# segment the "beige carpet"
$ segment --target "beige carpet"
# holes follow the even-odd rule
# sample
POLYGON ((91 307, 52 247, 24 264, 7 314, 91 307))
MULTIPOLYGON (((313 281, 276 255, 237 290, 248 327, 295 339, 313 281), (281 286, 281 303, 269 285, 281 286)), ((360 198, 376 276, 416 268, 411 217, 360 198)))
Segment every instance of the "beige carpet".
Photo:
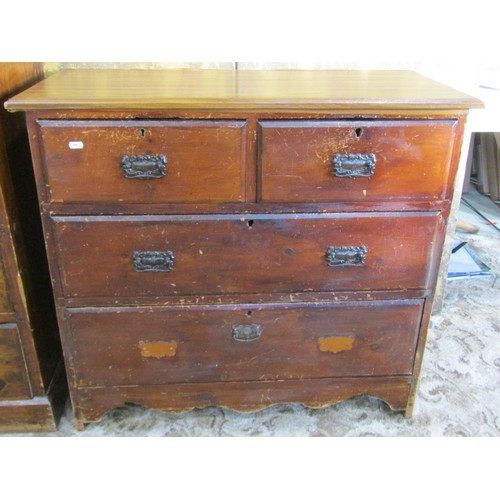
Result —
MULTIPOLYGON (((244 414, 218 408, 191 411, 183 414, 169 414, 134 406, 116 409, 107 414, 100 422, 88 425, 80 434, 74 429, 69 404, 59 426, 59 430, 50 436, 297 436, 500 436, 500 277, 492 287, 492 279, 477 279, 448 282, 443 309, 440 314, 433 317, 433 325, 429 334, 413 418, 407 421, 401 414, 392 412, 381 401, 367 397, 358 397, 324 409, 315 410, 296 405, 282 405, 271 407, 255 414, 244 414)), ((460 235, 496 273, 500 275, 500 234, 460 235)))

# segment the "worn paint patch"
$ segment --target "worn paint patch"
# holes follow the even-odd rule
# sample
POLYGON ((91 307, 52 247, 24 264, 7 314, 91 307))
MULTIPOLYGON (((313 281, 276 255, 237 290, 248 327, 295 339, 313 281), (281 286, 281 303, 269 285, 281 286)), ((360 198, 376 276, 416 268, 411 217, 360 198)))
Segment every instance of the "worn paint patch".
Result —
POLYGON ((353 346, 354 341, 354 337, 323 337, 318 339, 318 345, 320 350, 324 352, 329 352, 336 353, 351 350, 353 346))
POLYGON ((140 341, 139 345, 142 357, 150 357, 157 358, 172 357, 176 355, 177 348, 178 344, 177 341, 155 342, 148 342, 140 341))

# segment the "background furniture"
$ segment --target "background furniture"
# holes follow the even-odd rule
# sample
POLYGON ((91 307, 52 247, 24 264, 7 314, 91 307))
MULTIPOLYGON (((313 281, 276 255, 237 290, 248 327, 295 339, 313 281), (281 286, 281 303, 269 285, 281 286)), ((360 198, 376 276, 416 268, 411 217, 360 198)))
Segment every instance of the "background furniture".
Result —
MULTIPOLYGON (((0 114, 0 432, 26 432, 55 430, 56 422, 66 398, 65 381, 61 350, 37 202, 27 135, 23 116, 8 114, 2 107, 0 114)), ((38 63, 0 63, 0 96, 3 103, 7 98, 43 77, 42 65, 38 63)))
POLYGON ((219 404, 240 410, 256 410, 273 403, 300 402, 316 408, 362 393, 375 396, 411 416, 468 107, 480 106, 480 101, 410 72, 262 71, 126 71, 62 71, 6 103, 8 108, 27 112, 39 196, 77 427, 98 419, 111 408, 131 402, 171 411, 219 404))

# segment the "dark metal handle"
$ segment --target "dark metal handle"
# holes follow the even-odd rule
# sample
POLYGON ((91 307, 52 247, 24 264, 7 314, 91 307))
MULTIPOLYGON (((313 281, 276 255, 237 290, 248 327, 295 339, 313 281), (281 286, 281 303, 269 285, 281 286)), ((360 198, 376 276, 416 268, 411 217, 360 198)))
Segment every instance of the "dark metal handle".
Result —
POLYGON ((233 326, 232 331, 232 335, 234 340, 244 342, 249 342, 254 341, 260 338, 262 331, 261 325, 256 324, 250 324, 248 325, 239 325, 233 326))
POLYGON ((132 257, 134 270, 138 272, 167 272, 172 270, 174 262, 174 256, 173 252, 169 250, 165 252, 157 251, 134 251, 132 257))
POLYGON ((376 158, 374 154, 335 154, 333 157, 333 172, 336 177, 346 177, 350 178, 365 177, 371 177, 374 173, 376 161, 376 158))
POLYGON ((135 156, 123 155, 121 159, 121 164, 124 176, 129 179, 152 179, 164 177, 166 174, 166 168, 167 160, 165 155, 137 155, 135 156))
POLYGON ((361 266, 365 265, 367 249, 366 246, 348 246, 334 247, 332 246, 327 249, 326 256, 328 265, 333 267, 340 266, 361 266))

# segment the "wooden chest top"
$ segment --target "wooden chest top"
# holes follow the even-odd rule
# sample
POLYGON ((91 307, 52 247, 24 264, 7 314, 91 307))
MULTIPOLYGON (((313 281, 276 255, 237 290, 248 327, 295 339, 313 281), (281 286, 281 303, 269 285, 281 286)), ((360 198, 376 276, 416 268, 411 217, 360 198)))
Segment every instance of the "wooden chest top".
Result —
POLYGON ((7 102, 5 107, 10 110, 75 109, 216 109, 220 110, 249 109, 282 110, 328 109, 371 110, 402 109, 406 110, 431 109, 466 109, 483 106, 479 100, 411 71, 303 70, 272 70, 268 71, 236 70, 64 70, 53 75, 7 102))

